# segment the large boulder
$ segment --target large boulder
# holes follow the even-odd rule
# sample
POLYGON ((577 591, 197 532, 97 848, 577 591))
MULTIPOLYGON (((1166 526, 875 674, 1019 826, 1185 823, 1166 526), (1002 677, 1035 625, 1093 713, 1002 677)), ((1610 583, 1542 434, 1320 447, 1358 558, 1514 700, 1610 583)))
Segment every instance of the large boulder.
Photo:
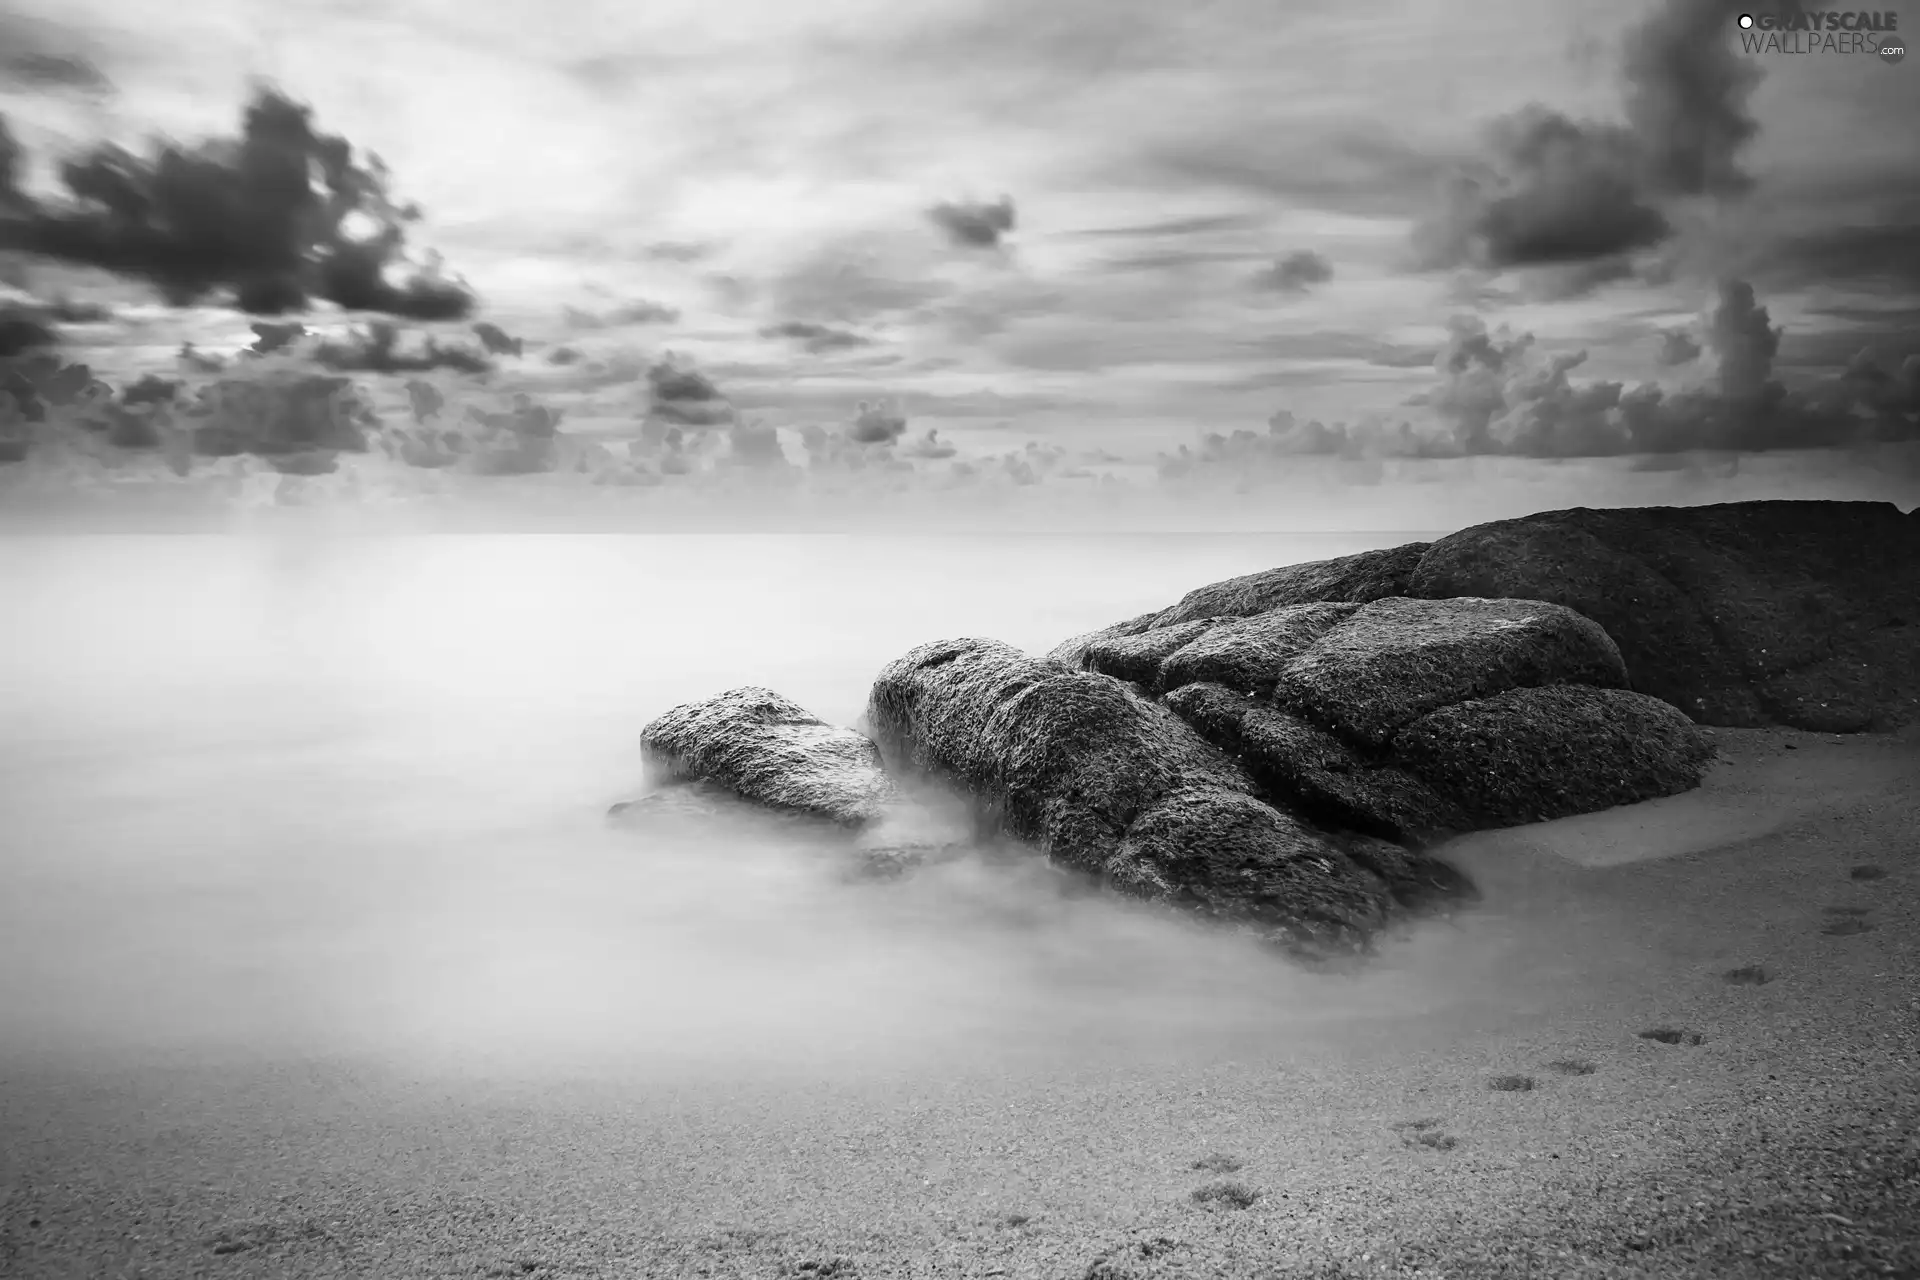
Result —
POLYGON ((1891 730, 1920 719, 1920 523, 1885 502, 1768 501, 1676 508, 1571 509, 1471 527, 1437 541, 1423 554, 1406 593, 1423 597, 1508 596, 1552 601, 1576 610, 1604 626, 1623 654, 1633 688, 1675 705, 1700 723, 1744 727, 1778 724, 1818 731, 1891 730))
POLYGON ((1266 702, 1211 682, 1187 684, 1167 695, 1165 704, 1208 740, 1233 756, 1248 770, 1266 798, 1323 826, 1345 828, 1408 844, 1432 842, 1482 825, 1464 809, 1408 770, 1368 756, 1322 728, 1266 702))
POLYGON ((608 816, 621 827, 660 836, 761 840, 832 854, 858 879, 890 878, 917 867, 962 856, 970 844, 948 815, 900 791, 882 770, 876 745, 854 730, 828 725, 780 694, 764 688, 745 687, 672 709, 644 727, 641 743, 649 788, 637 798, 612 805, 608 816))
POLYGON ((1081 650, 1082 664, 1164 697, 1166 706, 1249 771, 1262 798, 1317 823, 1417 846, 1458 832, 1568 815, 1676 793, 1696 785, 1713 751, 1701 732, 1674 709, 1627 691, 1628 675, 1619 650, 1598 623, 1564 606, 1534 600, 1390 597, 1367 602, 1284 604, 1247 617, 1218 615, 1151 626, 1131 636, 1092 637, 1081 650), (1459 752, 1450 755, 1449 732, 1460 734, 1459 752))
POLYGON ((1160 693, 1203 682, 1264 698, 1362 746, 1382 748, 1398 728, 1441 706, 1514 688, 1560 682, 1624 688, 1628 678, 1619 650, 1600 626, 1572 609, 1534 600, 1390 598, 1363 604, 1340 602, 1281 605, 1248 617, 1215 616, 1150 627, 1131 636, 1107 635, 1087 639, 1078 664, 1160 693))
POLYGON ((895 797, 895 789, 884 770, 876 744, 855 730, 829 725, 777 692, 752 685, 672 708, 645 726, 640 739, 649 782, 657 786, 697 781, 715 785, 770 809, 797 811, 856 828, 879 817, 895 797))
POLYGON ((1471 889, 1454 869, 1426 855, 1359 836, 1317 830, 1299 817, 1264 803, 1249 772, 1170 712, 1117 679, 1038 659, 993 640, 960 639, 919 646, 885 668, 872 688, 867 726, 895 771, 935 776, 965 793, 990 826, 1037 847, 1058 864, 1090 873, 1127 893, 1189 906, 1209 915, 1250 925, 1281 946, 1312 953, 1360 944, 1389 918, 1392 909, 1467 894, 1471 889))
POLYGON ((1710 739, 1677 708, 1645 694, 1577 685, 1518 688, 1440 708, 1402 728, 1394 737, 1387 758, 1471 815, 1477 827, 1496 827, 1554 819, 1675 794, 1696 787, 1716 752, 1710 739))
POLYGON ((1589 619, 1563 606, 1530 600, 1465 598, 1436 600, 1393 598, 1366 604, 1289 660, 1275 674, 1273 701, 1358 744, 1383 748, 1401 727, 1439 707, 1516 688, 1567 682, 1624 689, 1628 678, 1620 654, 1606 632, 1589 619))

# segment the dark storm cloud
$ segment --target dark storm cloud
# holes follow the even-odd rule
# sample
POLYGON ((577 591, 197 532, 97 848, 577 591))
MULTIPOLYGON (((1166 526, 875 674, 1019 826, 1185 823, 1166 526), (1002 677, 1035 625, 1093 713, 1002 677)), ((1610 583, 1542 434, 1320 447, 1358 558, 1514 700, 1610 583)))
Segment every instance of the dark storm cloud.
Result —
POLYGON ((1254 282, 1257 287, 1276 291, 1296 293, 1305 292, 1313 286, 1328 282, 1333 278, 1334 270, 1330 261, 1322 255, 1308 250, 1299 250, 1286 255, 1257 275, 1254 282))
POLYGON ((1761 71, 1736 51, 1730 38, 1739 6, 1736 0, 1667 0, 1626 36, 1622 57, 1624 123, 1579 120, 1535 103, 1497 121, 1488 130, 1486 156, 1452 176, 1443 193, 1443 208, 1416 231, 1416 243, 1428 266, 1477 265, 1494 269, 1583 263, 1619 257, 1663 243, 1675 233, 1665 203, 1680 196, 1734 197, 1750 189, 1752 179, 1740 166, 1741 153, 1758 131, 1748 103, 1761 71))
POLYGON ((191 149, 158 143, 148 159, 109 144, 59 166, 67 201, 32 201, 1 175, 0 246, 150 281, 174 304, 193 303, 220 288, 232 289, 240 309, 260 315, 304 310, 315 297, 352 309, 424 320, 463 319, 477 301, 464 284, 418 270, 407 271, 400 283, 407 229, 420 211, 394 203, 388 192, 388 175, 376 157, 357 163, 348 140, 315 131, 310 110, 268 87, 260 87, 245 112, 240 138, 216 140, 191 149), (368 224, 369 234, 354 234, 351 219, 368 224))
POLYGON ((944 202, 927 210, 927 217, 946 234, 950 242, 958 246, 972 248, 995 248, 1016 226, 1016 209, 1010 197, 1003 196, 996 202, 944 202))
POLYGON ((853 332, 805 322, 786 322, 761 330, 762 337, 787 339, 800 343, 806 351, 817 354, 873 346, 873 340, 853 332))
POLYGON ((1710 383, 1671 393, 1652 382, 1635 386, 1608 380, 1576 382, 1572 376, 1588 359, 1585 350, 1542 357, 1532 335, 1490 331, 1478 317, 1456 316, 1449 324, 1449 339, 1436 361, 1437 384, 1417 399, 1437 416, 1440 434, 1423 436, 1407 427, 1332 428, 1277 419, 1265 448, 1278 453, 1351 453, 1357 450, 1423 456, 1499 455, 1538 458, 1573 458, 1714 451, 1844 448, 1870 443, 1920 441, 1920 355, 1910 355, 1891 372, 1869 352, 1858 353, 1841 374, 1789 391, 1774 374, 1783 335, 1745 281, 1728 281, 1700 325, 1698 341, 1713 370, 1710 383))

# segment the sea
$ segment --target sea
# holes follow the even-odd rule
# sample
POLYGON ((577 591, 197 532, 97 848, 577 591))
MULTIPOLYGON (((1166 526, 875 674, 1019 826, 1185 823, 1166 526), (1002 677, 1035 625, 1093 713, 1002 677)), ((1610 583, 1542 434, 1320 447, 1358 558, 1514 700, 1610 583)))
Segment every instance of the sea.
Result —
POLYGON ((1434 925, 1395 944, 1366 979, 1307 976, 1219 930, 1063 881, 1035 857, 966 859, 891 883, 851 883, 814 848, 730 830, 637 833, 608 823, 606 809, 641 786, 638 732, 664 709, 746 683, 774 687, 833 723, 856 723, 876 672, 916 643, 957 636, 991 636, 1040 654, 1067 636, 1173 602, 1191 588, 1236 574, 1438 536, 1411 532, 1249 535, 322 535, 12 536, 0 550, 0 1057, 38 1062, 365 1061, 421 1073, 937 1071, 1061 1052, 1218 1052, 1300 1030, 1516 997, 1510 984, 1480 984, 1503 963, 1500 929, 1434 925))

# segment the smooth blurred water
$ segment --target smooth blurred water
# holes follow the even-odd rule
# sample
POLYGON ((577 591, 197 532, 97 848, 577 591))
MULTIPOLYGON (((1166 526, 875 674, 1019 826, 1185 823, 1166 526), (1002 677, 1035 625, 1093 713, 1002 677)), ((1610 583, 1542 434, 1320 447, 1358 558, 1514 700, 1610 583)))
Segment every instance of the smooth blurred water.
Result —
MULTIPOLYGON (((771 684, 831 721, 852 722, 879 667, 916 642, 985 634, 1040 652, 1067 635, 1171 602, 1198 584, 1259 568, 1406 541, 1418 534, 1116 537, 564 536, 254 539, 232 537, 16 538, 0 543, 0 814, 0 1049, 30 1056, 366 1054, 423 1064, 887 1061, 1102 1038, 1137 1039, 1355 1011, 1365 994, 1329 1000, 1240 944, 1104 898, 1067 897, 1036 869, 965 863, 897 885, 848 886, 802 853, 760 840, 648 841, 604 825, 603 810, 638 783, 636 732, 665 707, 742 683, 771 684)), ((1431 1000, 1431 991, 1383 986, 1371 997, 1384 1008, 1431 1000)))

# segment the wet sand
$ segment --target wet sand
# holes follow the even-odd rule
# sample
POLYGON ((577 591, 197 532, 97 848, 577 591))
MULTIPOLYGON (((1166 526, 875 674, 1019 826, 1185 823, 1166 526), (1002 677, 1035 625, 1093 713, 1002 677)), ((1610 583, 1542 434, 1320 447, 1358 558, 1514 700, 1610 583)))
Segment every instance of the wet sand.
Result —
POLYGON ((1469 838, 1454 848, 1487 896, 1456 928, 1511 939, 1484 1000, 1330 1026, 1296 1043, 1142 1053, 1004 1051, 835 1078, 799 1069, 638 1080, 600 1063, 540 1070, 407 1068, 375 1058, 246 1056, 213 1048, 134 1056, 0 1044, 0 1275, 26 1277, 913 1277, 1692 1277, 1920 1276, 1920 740, 1716 730, 1725 759, 1700 792, 1631 810, 1469 838))

